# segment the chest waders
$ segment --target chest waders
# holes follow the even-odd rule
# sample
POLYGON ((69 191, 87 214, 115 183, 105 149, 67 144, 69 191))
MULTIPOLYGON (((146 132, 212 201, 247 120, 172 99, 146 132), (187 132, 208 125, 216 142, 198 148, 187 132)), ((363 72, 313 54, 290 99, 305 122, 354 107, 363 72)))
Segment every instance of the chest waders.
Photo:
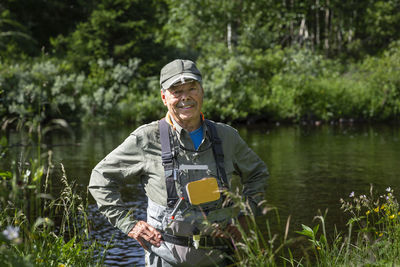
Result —
MULTIPOLYGON (((160 231, 165 242, 158 248, 153 246, 150 248, 153 253, 147 255, 150 266, 167 266, 164 264, 156 264, 152 263, 151 256, 156 261, 157 256, 172 264, 182 266, 198 266, 215 265, 216 262, 220 262, 221 251, 225 251, 229 250, 231 245, 227 239, 217 238, 213 238, 210 236, 212 229, 205 230, 203 222, 205 214, 204 210, 191 206, 185 201, 188 206, 183 212, 181 209, 176 212, 176 216, 171 218, 171 214, 174 209, 180 203, 176 188, 176 184, 179 180, 178 147, 173 144, 170 137, 172 134, 170 125, 163 119, 159 121, 160 139, 162 151, 162 163, 164 167, 167 196, 167 207, 161 206, 148 198, 147 222, 160 231)), ((216 166, 217 179, 221 188, 228 189, 229 185, 224 165, 224 156, 221 139, 218 136, 215 124, 208 120, 204 120, 210 133, 209 137, 216 166)), ((206 219, 211 223, 227 223, 232 218, 236 216, 231 207, 217 207, 211 205, 206 211, 206 219)), ((221 199, 218 203, 222 203, 221 199)))
MULTIPOLYGON (((171 132, 169 124, 163 119, 159 121, 160 138, 162 150, 162 163, 164 167, 166 183, 167 195, 167 204, 169 208, 173 207, 179 198, 176 191, 175 183, 178 179, 179 171, 179 167, 176 159, 177 155, 176 148, 172 151, 171 147, 172 147, 170 139, 171 132)), ((223 189, 224 188, 228 190, 229 186, 224 165, 224 157, 221 139, 218 136, 216 128, 213 122, 206 120, 205 121, 210 132, 210 136, 214 158, 216 163, 217 177, 222 184, 223 189)))

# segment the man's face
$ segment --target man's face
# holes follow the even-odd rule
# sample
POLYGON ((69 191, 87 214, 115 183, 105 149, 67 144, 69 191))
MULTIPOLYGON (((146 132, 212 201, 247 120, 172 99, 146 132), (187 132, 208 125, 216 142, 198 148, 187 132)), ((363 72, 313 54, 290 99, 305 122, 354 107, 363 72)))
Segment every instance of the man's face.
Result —
POLYGON ((164 105, 167 106, 169 112, 176 122, 178 122, 182 127, 188 123, 193 123, 197 122, 200 118, 201 109, 203 101, 203 97, 204 93, 202 88, 200 84, 196 81, 190 82, 171 87, 166 91, 161 90, 161 95, 164 105))

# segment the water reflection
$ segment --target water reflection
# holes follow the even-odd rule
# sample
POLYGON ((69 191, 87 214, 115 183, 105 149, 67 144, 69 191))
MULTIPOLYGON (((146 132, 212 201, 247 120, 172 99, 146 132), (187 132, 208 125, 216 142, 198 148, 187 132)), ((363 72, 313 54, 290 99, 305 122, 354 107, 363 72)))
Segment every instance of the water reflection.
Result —
POLYGON ((327 220, 329 226, 338 225, 339 229, 345 224, 346 220, 339 208, 340 206, 339 199, 348 196, 350 192, 354 191, 359 194, 368 192, 371 183, 380 191, 390 185, 396 190, 400 184, 398 177, 400 156, 399 127, 383 125, 369 126, 342 126, 338 125, 330 126, 325 125, 320 127, 308 126, 250 127, 240 127, 239 130, 244 139, 248 141, 256 152, 268 165, 271 175, 267 191, 267 200, 272 204, 278 207, 282 217, 292 216, 292 230, 299 230, 301 223, 310 225, 318 210, 329 209, 327 220))
MULTIPOLYGON (((335 224, 339 230, 343 228, 347 219, 340 210, 339 198, 346 198, 353 190, 357 194, 367 194, 371 183, 381 192, 390 185, 396 193, 400 190, 399 167, 400 153, 400 127, 396 125, 357 125, 349 126, 331 125, 313 126, 255 125, 253 126, 237 126, 242 137, 267 164, 271 175, 266 189, 268 202, 277 208, 284 223, 288 215, 292 217, 290 229, 292 235, 301 228, 300 224, 313 225, 312 219, 320 208, 323 212, 328 207, 327 227, 332 230, 335 224)), ((82 185, 82 190, 86 190, 91 170, 101 159, 124 140, 135 127, 132 125, 122 128, 93 127, 84 129, 77 129, 73 135, 58 132, 48 136, 45 140, 46 147, 54 151, 53 164, 62 162, 65 166, 69 179, 76 180, 82 185)), ((105 244, 114 235, 111 248, 106 257, 106 264, 113 266, 133 265, 144 266, 143 251, 136 241, 130 239, 110 225, 97 211, 91 198, 90 213, 95 224, 92 232, 93 238, 105 244)), ((137 179, 130 185, 123 188, 123 198, 130 206, 141 207, 134 210, 139 219, 145 219, 146 199, 137 179)), ((12 146, 9 150, 10 157, 16 159, 26 147, 12 146)), ((9 144, 19 144, 19 135, 11 135, 9 144)), ((0 167, 4 168, 6 163, 2 162, 0 167)))
MULTIPOLYGON (((99 257, 104 257, 104 264, 107 266, 144 266, 144 251, 141 247, 135 240, 126 237, 126 235, 112 226, 99 212, 96 205, 89 205, 89 219, 93 221, 93 228, 91 232, 91 238, 104 245, 104 247, 109 246, 109 247, 105 256, 100 252, 99 257)), ((132 202, 126 202, 126 205, 130 208, 134 208, 135 217, 143 221, 146 217, 145 211, 142 207, 146 206, 144 199, 132 202)))

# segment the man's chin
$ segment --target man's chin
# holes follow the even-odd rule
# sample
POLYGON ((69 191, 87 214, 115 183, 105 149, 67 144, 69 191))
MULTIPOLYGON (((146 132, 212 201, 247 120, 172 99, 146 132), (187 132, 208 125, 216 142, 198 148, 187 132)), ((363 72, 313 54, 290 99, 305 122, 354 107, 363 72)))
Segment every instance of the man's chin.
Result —
POLYGON ((200 116, 201 115, 196 115, 192 114, 188 115, 182 114, 179 116, 179 120, 186 123, 189 122, 193 121, 197 121, 200 116))

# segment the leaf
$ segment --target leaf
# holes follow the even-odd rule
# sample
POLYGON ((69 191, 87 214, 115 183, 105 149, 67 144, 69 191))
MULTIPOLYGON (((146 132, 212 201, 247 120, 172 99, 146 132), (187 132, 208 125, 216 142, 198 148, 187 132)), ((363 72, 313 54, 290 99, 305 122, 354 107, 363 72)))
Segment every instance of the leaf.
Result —
POLYGON ((12 176, 12 173, 9 171, 5 171, 7 172, 0 172, 0 177, 4 179, 9 178, 13 177, 12 176))
POLYGON ((314 227, 313 232, 315 236, 318 231, 319 229, 319 224, 318 224, 314 227))
POLYGON ((347 225, 354 224, 352 223, 357 222, 361 220, 363 218, 359 217, 355 217, 351 218, 348 222, 347 225))
POLYGON ((44 166, 42 166, 36 170, 34 175, 33 180, 35 182, 40 179, 43 175, 44 171, 44 166))
POLYGON ((47 218, 38 217, 33 227, 33 231, 38 227, 42 225, 46 226, 50 226, 54 225, 54 222, 50 219, 46 217, 47 218))
POLYGON ((75 235, 72 239, 63 246, 63 250, 65 251, 69 251, 70 249, 74 244, 76 238, 75 235))
POLYGON ((309 227, 303 224, 302 225, 303 230, 301 231, 296 231, 296 233, 307 236, 307 237, 314 238, 314 234, 313 230, 309 227))

